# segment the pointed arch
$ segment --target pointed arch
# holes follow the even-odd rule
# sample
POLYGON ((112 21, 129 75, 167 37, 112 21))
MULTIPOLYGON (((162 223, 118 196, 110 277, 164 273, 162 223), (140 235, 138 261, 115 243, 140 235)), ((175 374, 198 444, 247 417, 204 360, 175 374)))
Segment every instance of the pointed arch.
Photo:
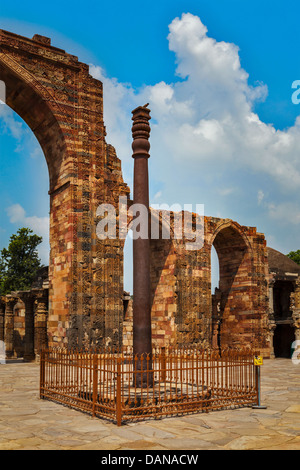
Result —
POLYGON ((234 346, 240 342, 239 331, 242 317, 243 319, 252 314, 253 307, 252 302, 252 280, 250 274, 253 270, 253 250, 249 238, 241 226, 235 222, 222 220, 215 228, 208 241, 210 248, 214 247, 217 253, 219 262, 219 286, 212 298, 213 308, 213 318, 214 332, 218 331, 218 338, 215 338, 215 343, 222 347, 229 346, 234 346))
POLYGON ((50 186, 50 250, 49 273, 49 310, 47 330, 50 345, 88 346, 105 342, 105 330, 108 318, 111 338, 119 327, 119 321, 122 316, 122 275, 121 242, 112 240, 109 245, 97 237, 97 208, 103 203, 116 205, 119 195, 128 195, 129 189, 123 180, 120 162, 113 147, 105 142, 106 131, 103 120, 103 84, 90 75, 88 65, 78 61, 77 57, 51 45, 51 40, 37 35, 30 39, 0 29, 0 79, 6 83, 6 102, 27 124, 35 135, 43 151, 48 165, 50 186))
POLYGON ((54 113, 54 107, 57 111, 60 106, 54 105, 53 98, 45 87, 37 81, 33 75, 7 54, 0 52, 0 79, 5 83, 6 89, 6 104, 22 118, 33 132, 41 146, 48 166, 50 191, 56 187, 61 176, 61 167, 66 154, 67 148, 63 132, 57 118, 54 113))

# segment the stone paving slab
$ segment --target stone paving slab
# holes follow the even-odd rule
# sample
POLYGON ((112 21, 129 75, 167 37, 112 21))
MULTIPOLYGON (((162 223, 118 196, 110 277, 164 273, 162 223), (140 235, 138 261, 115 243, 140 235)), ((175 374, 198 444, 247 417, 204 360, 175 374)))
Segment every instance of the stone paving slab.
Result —
POLYGON ((262 385, 261 389, 262 403, 267 409, 256 410, 251 408, 219 411, 132 423, 118 427, 114 424, 49 401, 39 399, 39 368, 37 364, 20 363, 0 364, 0 450, 142 450, 146 451, 199 450, 300 450, 300 365, 294 365, 290 359, 265 360, 261 370, 262 385))

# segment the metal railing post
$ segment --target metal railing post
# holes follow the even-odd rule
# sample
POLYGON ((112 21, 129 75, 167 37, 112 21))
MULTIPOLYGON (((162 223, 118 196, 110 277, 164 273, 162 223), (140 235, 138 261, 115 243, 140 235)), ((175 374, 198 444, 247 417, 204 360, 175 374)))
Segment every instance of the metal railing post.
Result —
POLYGON ((162 347, 161 350, 161 359, 160 363, 161 371, 161 379, 160 377, 161 382, 165 382, 166 380, 166 358, 165 347, 162 347))
POLYGON ((92 414, 94 418, 95 416, 95 408, 97 400, 97 396, 98 374, 98 357, 96 353, 94 353, 93 358, 93 398, 92 396, 93 404, 93 409, 92 414))

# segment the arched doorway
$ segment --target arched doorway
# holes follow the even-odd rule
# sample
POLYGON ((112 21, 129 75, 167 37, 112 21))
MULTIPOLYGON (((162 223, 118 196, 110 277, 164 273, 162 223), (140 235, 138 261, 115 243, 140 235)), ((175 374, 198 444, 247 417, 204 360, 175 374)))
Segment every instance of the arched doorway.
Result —
POLYGON ((47 321, 49 345, 91 346, 105 343, 107 318, 114 320, 109 322, 110 331, 118 327, 123 314, 122 295, 122 243, 117 240, 107 242, 96 238, 97 208, 101 203, 110 203, 117 207, 120 195, 128 196, 129 190, 122 177, 120 161, 117 157, 114 148, 105 142, 106 133, 103 121, 103 100, 102 83, 90 76, 88 65, 79 62, 78 58, 52 45, 50 39, 37 35, 30 39, 0 30, 0 79, 6 84, 6 102, 28 125, 36 137, 42 149, 48 166, 49 176, 50 213, 49 310, 47 321))

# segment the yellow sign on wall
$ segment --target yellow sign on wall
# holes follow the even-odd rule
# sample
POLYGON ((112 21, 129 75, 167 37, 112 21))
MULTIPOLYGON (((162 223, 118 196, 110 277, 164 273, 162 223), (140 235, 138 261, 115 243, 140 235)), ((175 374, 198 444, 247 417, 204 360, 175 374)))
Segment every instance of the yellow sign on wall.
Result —
POLYGON ((258 366, 263 365, 263 357, 261 356, 254 356, 254 365, 258 366))

